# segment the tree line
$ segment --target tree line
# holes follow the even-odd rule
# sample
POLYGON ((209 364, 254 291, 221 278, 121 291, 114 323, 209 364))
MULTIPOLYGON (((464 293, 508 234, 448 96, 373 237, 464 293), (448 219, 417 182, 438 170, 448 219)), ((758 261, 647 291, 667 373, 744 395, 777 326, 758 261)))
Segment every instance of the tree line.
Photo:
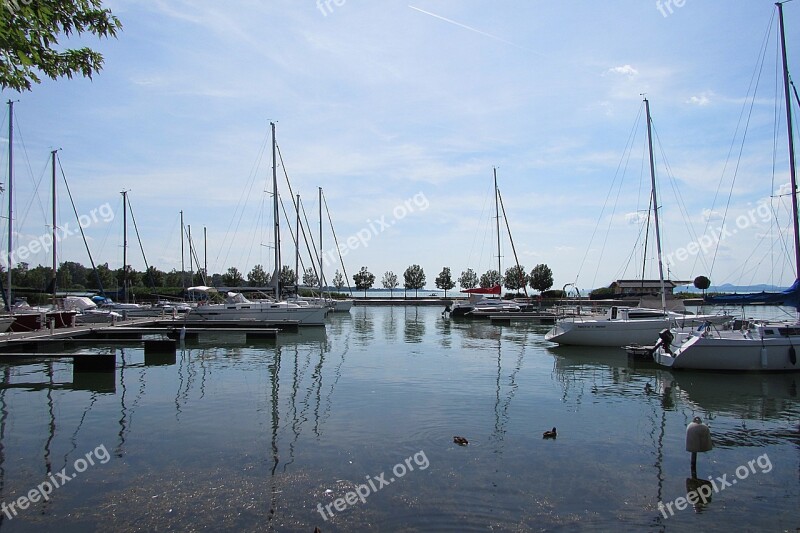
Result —
MULTIPOLYGON (((540 292, 546 291, 552 287, 553 283, 552 270, 545 264, 539 264, 528 273, 522 265, 511 267, 502 275, 496 270, 489 270, 479 277, 475 271, 469 268, 461 273, 457 280, 453 279, 450 267, 444 267, 435 279, 436 287, 445 291, 445 298, 448 290, 455 288, 457 282, 462 290, 479 287, 484 288, 490 288, 496 285, 500 285, 511 291, 518 291, 528 286, 540 292)), ((416 298, 418 290, 424 288, 426 280, 424 269, 416 264, 412 264, 403 272, 403 286, 405 290, 414 290, 416 298)), ((375 276, 364 266, 352 277, 357 290, 363 290, 365 294, 368 289, 372 288, 375 282, 375 276)), ((386 271, 383 276, 381 282, 383 288, 390 290, 390 298, 399 284, 398 276, 393 271, 386 271)))

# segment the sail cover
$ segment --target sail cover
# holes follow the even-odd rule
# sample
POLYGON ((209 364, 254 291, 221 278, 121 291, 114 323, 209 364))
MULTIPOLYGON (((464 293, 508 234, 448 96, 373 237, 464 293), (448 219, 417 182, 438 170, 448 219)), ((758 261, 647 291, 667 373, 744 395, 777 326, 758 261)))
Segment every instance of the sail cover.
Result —
POLYGON ((765 304, 793 306, 800 311, 800 279, 796 279, 790 288, 780 292, 767 292, 740 294, 733 294, 714 296, 708 296, 704 299, 707 303, 725 305, 725 304, 736 305, 765 304))
POLYGON ((501 294, 501 285, 497 284, 493 286, 488 288, 478 288, 466 289, 461 291, 462 293, 475 294, 492 294, 497 295, 501 294))

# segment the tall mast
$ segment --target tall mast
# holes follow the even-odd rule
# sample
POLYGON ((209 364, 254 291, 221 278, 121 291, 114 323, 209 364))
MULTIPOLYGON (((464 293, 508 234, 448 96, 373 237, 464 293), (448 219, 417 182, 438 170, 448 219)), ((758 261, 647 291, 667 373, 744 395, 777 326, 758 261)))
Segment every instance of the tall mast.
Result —
POLYGON ((296 296, 300 297, 299 296, 299 284, 300 280, 299 265, 299 256, 300 252, 299 245, 300 217, 300 195, 297 193, 295 207, 296 205, 296 219, 295 242, 295 247, 296 251, 295 258, 295 269, 296 277, 295 290, 296 296))
POLYGON ((271 121, 272 145, 272 167, 273 189, 273 210, 274 232, 274 255, 275 267, 271 284, 275 291, 276 300, 281 298, 281 282, 280 277, 281 267, 280 244, 279 203, 277 181, 277 168, 275 123, 271 121))
POLYGON ((204 233, 204 283, 205 281, 205 277, 209 276, 208 275, 207 262, 207 229, 205 225, 203 229, 204 233))
POLYGON ((52 288, 53 286, 52 303, 55 308, 56 302, 56 287, 57 279, 56 275, 57 267, 57 228, 56 211, 57 201, 56 196, 57 192, 56 181, 56 158, 57 150, 51 151, 52 167, 52 245, 53 249, 52 266, 52 288))
POLYGON ((662 250, 661 245, 660 228, 658 214, 658 208, 653 149, 651 120, 649 102, 647 98, 645 99, 648 139, 650 170, 651 178, 652 200, 656 237, 657 254, 661 295, 662 307, 666 312, 666 300, 663 271, 662 250))
POLYGON ((319 201, 319 260, 318 258, 320 268, 319 275, 319 280, 320 296, 322 296, 323 286, 323 265, 322 261, 323 253, 323 232, 322 209, 322 187, 318 187, 319 201))
POLYGON ((180 213, 180 217, 181 251, 181 278, 182 288, 186 289, 185 271, 184 256, 184 225, 183 212, 181 209, 180 213))
POLYGON ((782 3, 776 3, 779 14, 779 25, 781 44, 785 100, 787 122, 789 154, 790 176, 792 192, 793 224, 794 235, 795 257, 796 277, 800 277, 800 230, 798 220, 798 208, 797 187, 795 163, 795 156, 793 142, 793 133, 790 86, 783 15, 782 3))
POLYGON ((127 261, 127 191, 121 191, 123 199, 123 297, 124 303, 128 303, 128 295, 127 286, 128 282, 127 261))
POLYGON ((500 281, 500 285, 502 285, 501 257, 500 238, 499 211, 499 207, 498 192, 496 172, 496 167, 493 167, 494 179, 494 190, 496 209, 496 224, 497 244, 498 274, 500 281))
POLYGON ((13 246, 12 242, 13 236, 13 142, 13 100, 8 100, 9 112, 8 149, 8 243, 7 266, 7 298, 6 302, 7 310, 11 311, 12 301, 12 257, 13 246))
POLYGON ((191 231, 191 226, 189 225, 187 226, 188 234, 189 258, 189 277, 190 285, 194 286, 193 265, 193 247, 191 231))

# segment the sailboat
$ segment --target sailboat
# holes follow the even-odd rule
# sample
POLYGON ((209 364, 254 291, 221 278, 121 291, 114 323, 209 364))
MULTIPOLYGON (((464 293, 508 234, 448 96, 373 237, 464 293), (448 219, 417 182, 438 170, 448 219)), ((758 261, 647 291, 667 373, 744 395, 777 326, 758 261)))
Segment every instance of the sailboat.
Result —
MULTIPOLYGON (((500 284, 496 284, 490 287, 465 289, 461 292, 469 295, 467 301, 456 303, 450 311, 451 317, 484 317, 496 314, 519 312, 523 310, 518 303, 500 298, 502 288, 500 284), (488 295, 496 295, 498 298, 487 298, 488 295)), ((501 266, 499 212, 499 190, 497 184, 497 172, 494 168, 494 186, 497 245, 498 275, 502 276, 501 266)))
MULTIPOLYGON (((761 322, 751 324, 746 331, 718 332, 707 326, 677 344, 672 332, 664 332, 660 337, 659 346, 652 355, 658 364, 674 369, 686 369, 732 371, 800 371, 795 345, 800 345, 800 322, 790 323, 777 323, 761 322)), ((798 226, 798 206, 791 100, 782 4, 777 2, 783 71, 784 93, 787 122, 790 175, 792 191, 792 209, 796 272, 800 275, 800 232, 798 226)), ((706 299, 709 303, 776 304, 793 305, 800 313, 800 278, 796 277, 791 289, 778 293, 766 293, 724 296, 706 299)))
MULTIPOLYGON (((275 124, 271 122, 272 138, 273 188, 273 211, 275 248, 275 267, 269 286, 274 289, 275 300, 250 301, 240 293, 228 292, 225 303, 202 305, 191 309, 186 316, 186 321, 252 320, 271 323, 294 322, 303 326, 316 326, 323 325, 328 311, 327 307, 300 302, 281 301, 281 286, 280 273, 281 269, 280 242, 279 201, 277 183, 275 124)), ((198 291, 208 293, 216 292, 216 289, 208 287, 190 287, 188 291, 198 291)))
POLYGON ((662 257, 661 241, 652 139, 652 125, 649 101, 646 97, 644 101, 646 113, 651 184, 651 203, 653 207, 656 243, 659 271, 661 309, 613 306, 605 314, 599 317, 574 316, 560 319, 552 329, 546 333, 545 340, 560 344, 571 345, 618 347, 634 344, 652 344, 660 332, 673 326, 698 325, 710 320, 724 320, 728 318, 709 315, 684 315, 667 310, 666 296, 662 257))

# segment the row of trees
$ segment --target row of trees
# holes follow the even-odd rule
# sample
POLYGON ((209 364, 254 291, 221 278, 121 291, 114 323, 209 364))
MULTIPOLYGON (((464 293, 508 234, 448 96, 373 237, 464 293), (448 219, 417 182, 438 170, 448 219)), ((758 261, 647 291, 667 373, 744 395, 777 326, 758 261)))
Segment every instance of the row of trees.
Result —
MULTIPOLYGON (((463 271, 457 280, 461 289, 469 289, 477 287, 488 288, 499 285, 513 291, 517 291, 528 286, 540 292, 546 291, 552 287, 553 283, 552 270, 545 264, 539 264, 528 274, 522 265, 512 267, 506 270, 505 276, 501 276, 497 270, 490 270, 479 277, 471 268, 463 271)), ((403 275, 403 287, 407 290, 414 290, 416 296, 418 290, 424 288, 426 279, 424 271, 419 265, 413 264, 406 269, 403 275)), ((375 275, 369 272, 368 267, 363 267, 353 277, 356 288, 365 292, 375 284, 375 275)), ((444 267, 435 280, 436 287, 447 292, 455 287, 456 283, 453 279, 450 267, 444 267)), ((398 276, 391 271, 386 271, 381 281, 383 288, 390 290, 390 296, 399 285, 398 276)))
MULTIPOLYGON (((129 266, 125 269, 110 269, 107 263, 99 265, 93 270, 75 262, 63 262, 56 271, 56 283, 59 290, 98 290, 115 291, 124 286, 141 293, 152 291, 166 293, 178 293, 186 286, 205 284, 228 287, 264 287, 270 284, 271 276, 262 265, 256 265, 245 276, 236 267, 230 267, 225 273, 206 276, 204 271, 185 273, 175 270, 165 272, 151 266, 145 271, 137 271, 129 266)), ((547 265, 539 264, 528 274, 523 267, 512 267, 506 270, 505 276, 500 276, 496 270, 490 270, 479 276, 471 269, 464 270, 455 281, 449 267, 444 267, 435 279, 436 287, 445 291, 445 295, 458 284, 463 290, 477 287, 488 288, 498 284, 513 292, 528 286, 543 293, 553 285, 552 272, 547 265)), ((15 288, 39 292, 52 291, 52 268, 39 265, 32 268, 26 263, 20 263, 12 269, 12 280, 15 288)), ((417 264, 412 264, 403 272, 402 285, 405 290, 415 290, 415 297, 426 285, 426 276, 423 268, 417 264)), ((374 286, 376 278, 365 266, 352 276, 356 289, 366 291, 374 286)), ((297 284, 298 276, 291 267, 284 265, 279 273, 282 286, 292 286, 297 284)), ((381 280, 381 285, 392 292, 401 284, 398 276, 391 271, 386 271, 381 280)), ((302 284, 313 287, 320 283, 314 268, 307 268, 302 273, 302 284)), ((330 284, 340 290, 346 285, 344 277, 337 269, 330 284)))

